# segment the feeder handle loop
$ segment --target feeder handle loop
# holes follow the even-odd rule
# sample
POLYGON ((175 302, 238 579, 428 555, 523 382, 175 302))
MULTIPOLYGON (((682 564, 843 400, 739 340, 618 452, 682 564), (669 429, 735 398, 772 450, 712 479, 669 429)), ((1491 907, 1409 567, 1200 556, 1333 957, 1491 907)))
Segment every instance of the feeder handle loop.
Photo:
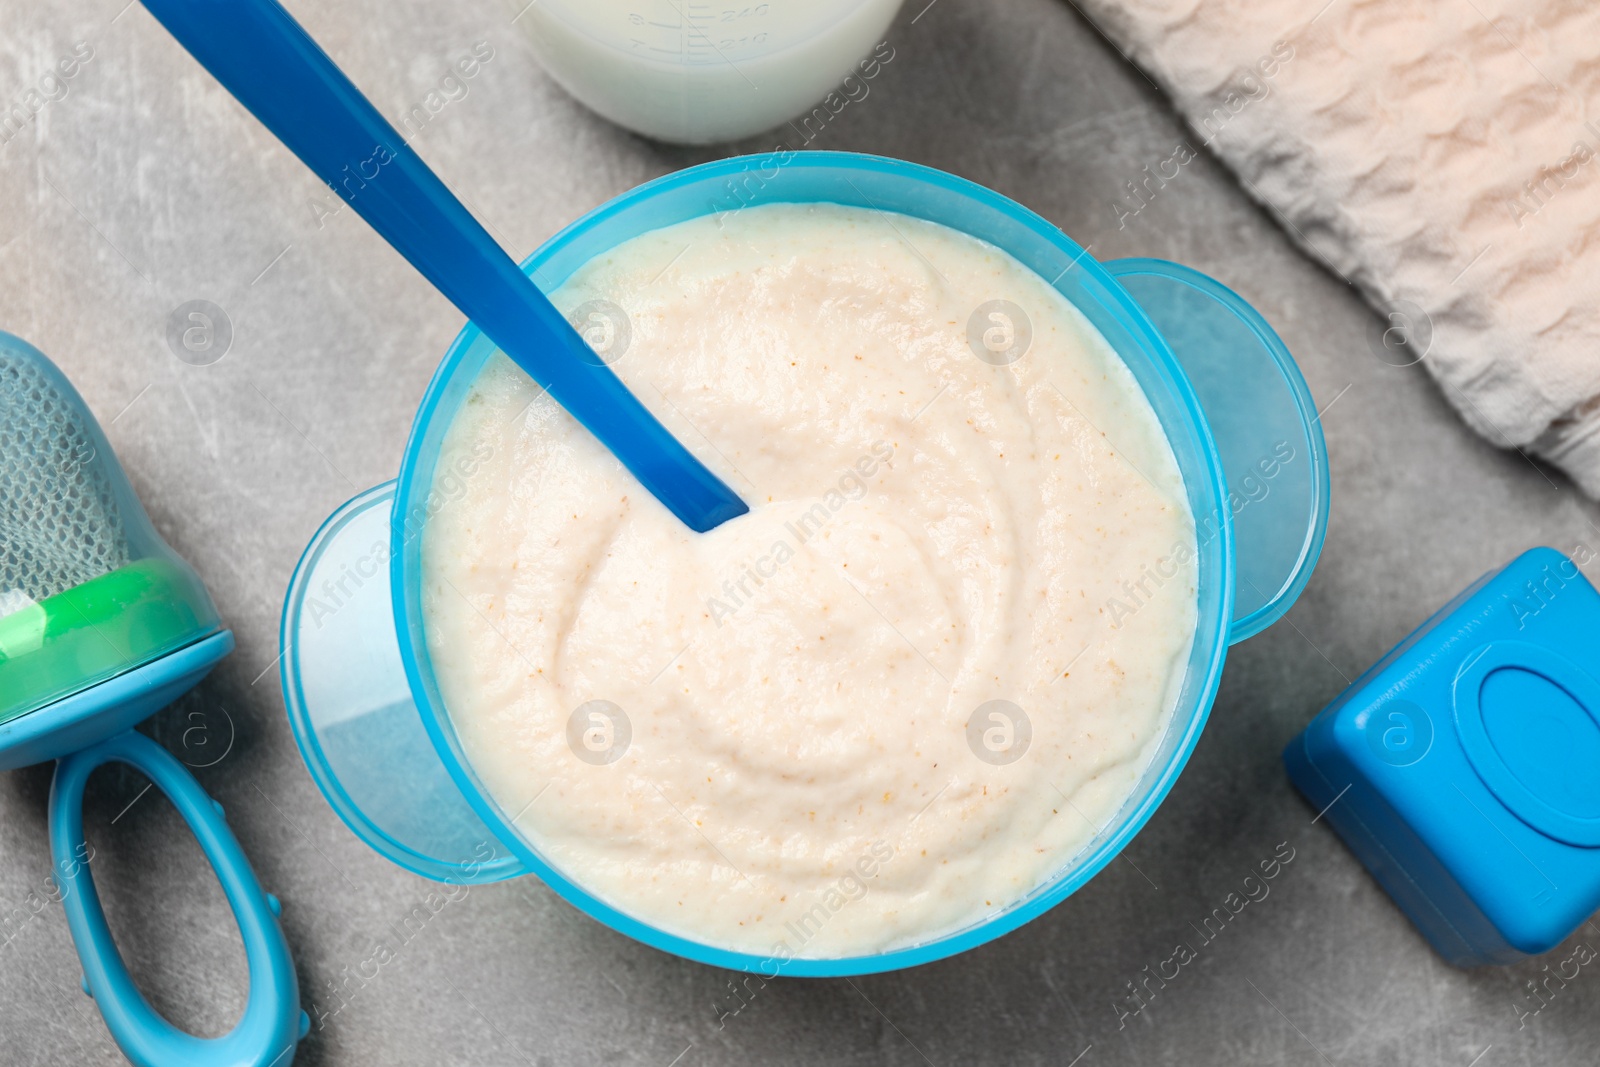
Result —
POLYGON ((58 761, 49 802, 49 835, 62 906, 83 968, 85 992, 93 997, 113 1038, 135 1067, 288 1067, 298 1041, 309 1029, 309 1018, 300 1008, 296 972, 277 919, 278 901, 263 890, 221 810, 171 752, 131 729, 58 761), (186 821, 216 873, 237 922, 246 953, 250 988, 244 1012, 232 1030, 218 1038, 199 1038, 175 1027, 153 1009, 134 983, 109 930, 90 869, 92 858, 84 839, 83 792, 92 771, 109 762, 123 762, 141 771, 165 794, 186 821))

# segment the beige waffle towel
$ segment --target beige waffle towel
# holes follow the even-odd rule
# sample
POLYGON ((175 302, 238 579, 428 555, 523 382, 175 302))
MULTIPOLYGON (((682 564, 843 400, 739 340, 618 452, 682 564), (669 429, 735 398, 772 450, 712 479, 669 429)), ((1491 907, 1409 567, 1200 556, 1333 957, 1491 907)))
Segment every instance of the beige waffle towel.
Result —
POLYGON ((1383 316, 1373 347, 1392 363, 1421 359, 1466 421, 1498 446, 1522 448, 1561 467, 1590 495, 1600 497, 1600 3, 1595 0, 1331 0, 1129 0, 1074 0, 1123 51, 1171 95, 1194 130, 1311 253, 1359 289, 1383 316))

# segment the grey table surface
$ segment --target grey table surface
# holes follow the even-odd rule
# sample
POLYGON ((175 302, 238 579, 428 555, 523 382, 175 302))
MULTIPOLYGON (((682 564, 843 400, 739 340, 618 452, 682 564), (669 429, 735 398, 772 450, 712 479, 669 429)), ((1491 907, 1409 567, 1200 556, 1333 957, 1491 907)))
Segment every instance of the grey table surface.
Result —
MULTIPOLYGON (((266 886, 279 895, 305 998, 328 1011, 298 1053, 303 1064, 1028 1063, 1540 1064, 1593 1062, 1600 1043, 1600 980, 1582 977, 1520 1026, 1524 984, 1541 965, 1461 971, 1442 963, 1285 779, 1279 749, 1352 678, 1466 583, 1528 546, 1597 544, 1596 509, 1558 475, 1481 441, 1460 424, 1421 368, 1384 365, 1368 343, 1379 322, 1346 285, 1299 251, 1207 156, 1121 228, 1114 205, 1124 182, 1187 136, 1162 97, 1065 2, 912 1, 889 32, 896 58, 814 145, 901 156, 973 178, 1037 209, 1103 258, 1142 253, 1188 262, 1239 289, 1279 327, 1325 410, 1334 499, 1326 547, 1313 581, 1286 620, 1231 652, 1210 723, 1176 789, 1119 861, 1042 919, 976 951, 913 970, 853 980, 779 980, 724 1019, 730 973, 661 954, 587 919, 531 877, 475 889, 441 911, 335 1013, 329 993, 431 889, 366 848, 337 820, 303 768, 286 721, 275 665, 281 598, 297 556, 322 519, 348 496, 394 475, 417 400, 463 318, 348 211, 326 218, 319 183, 181 52, 141 7, 115 0, 0 1, 0 91, 16 100, 82 40, 94 56, 0 153, 0 327, 29 338, 67 370, 98 415, 160 531, 202 572, 239 645, 204 684, 145 728, 177 753, 227 754, 196 774, 220 802, 266 886), (1296 855, 1263 902, 1252 906, 1142 1013, 1120 1026, 1114 1006, 1131 981, 1284 841, 1296 855), (199 297, 224 307, 234 327, 232 350, 210 367, 180 363, 163 339, 169 311, 199 297)), ((494 58, 416 137, 417 147, 519 258, 587 209, 655 175, 772 140, 706 150, 656 145, 609 126, 571 101, 545 76, 497 1, 295 3, 289 5, 388 116, 397 116, 434 89, 452 61, 487 40, 494 58)), ((135 773, 106 769, 92 781, 89 813, 97 879, 122 950, 156 1006, 201 1034, 224 1033, 245 1003, 243 953, 219 887, 173 809, 135 773)), ((89 999, 59 905, 34 910, 50 868, 45 813, 51 770, 46 765, 0 775, 0 912, 13 917, 0 956, 0 1063, 118 1063, 121 1059, 89 999)))

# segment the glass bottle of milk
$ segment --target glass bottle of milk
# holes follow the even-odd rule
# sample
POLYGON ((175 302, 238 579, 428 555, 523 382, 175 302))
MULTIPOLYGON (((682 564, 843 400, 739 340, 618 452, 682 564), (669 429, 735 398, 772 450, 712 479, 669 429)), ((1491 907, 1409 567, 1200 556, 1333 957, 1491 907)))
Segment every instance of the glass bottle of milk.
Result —
POLYGON ((598 0, 509 0, 545 68, 567 91, 599 114, 627 128, 656 139, 684 143, 709 143, 733 140, 766 130, 792 119, 833 90, 880 41, 903 0, 598 0))

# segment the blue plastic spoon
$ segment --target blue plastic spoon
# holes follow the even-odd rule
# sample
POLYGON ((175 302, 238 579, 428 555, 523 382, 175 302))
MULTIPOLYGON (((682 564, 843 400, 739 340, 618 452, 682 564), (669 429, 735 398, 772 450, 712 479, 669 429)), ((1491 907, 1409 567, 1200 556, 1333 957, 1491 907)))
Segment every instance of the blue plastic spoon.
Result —
POLYGON ((704 532, 749 510, 739 497, 677 441, 590 350, 571 325, 296 21, 273 0, 143 0, 145 8, 233 95, 528 374, 614 454, 654 496, 694 530, 704 532))

